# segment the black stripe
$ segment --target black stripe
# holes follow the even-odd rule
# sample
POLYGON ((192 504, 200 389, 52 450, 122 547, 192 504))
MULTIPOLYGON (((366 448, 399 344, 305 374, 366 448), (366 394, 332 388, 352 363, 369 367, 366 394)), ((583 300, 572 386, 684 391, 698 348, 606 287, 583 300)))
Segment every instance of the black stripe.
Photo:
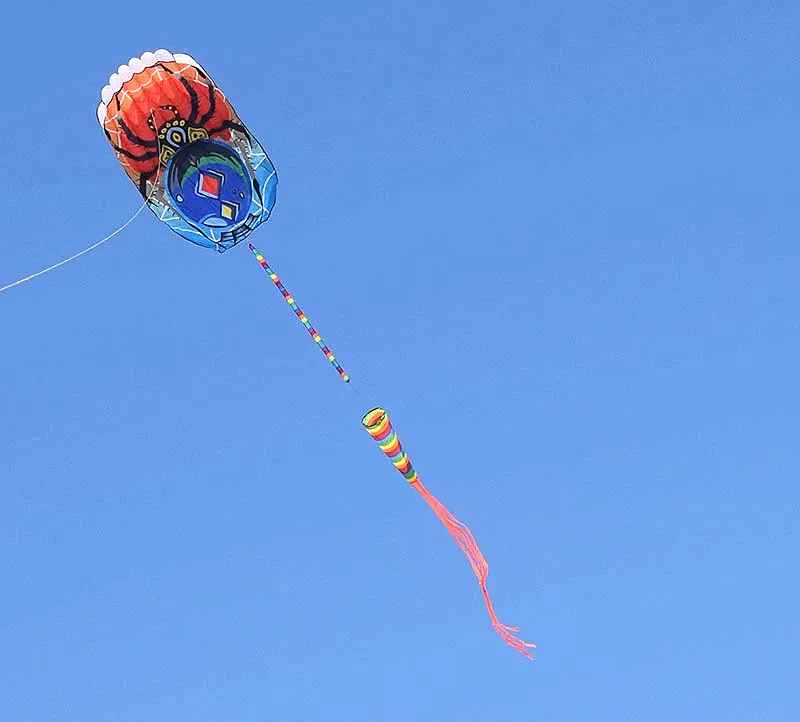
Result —
POLYGON ((208 110, 198 122, 198 126, 204 127, 208 121, 212 118, 216 111, 216 92, 214 84, 210 83, 208 87, 209 91, 209 99, 210 105, 208 110))
POLYGON ((186 90, 190 97, 191 103, 191 114, 188 120, 192 125, 196 122, 196 118, 199 111, 199 99, 197 93, 188 80, 183 75, 178 76, 181 83, 186 90))
POLYGON ((118 117, 117 121, 126 137, 132 142, 143 147, 156 148, 158 145, 156 140, 147 140, 136 135, 127 125, 122 117, 118 117))
POLYGON ((216 134, 226 129, 230 129, 235 130, 249 136, 247 129, 242 125, 230 120, 226 120, 218 127, 214 129, 208 131, 209 136, 216 134))

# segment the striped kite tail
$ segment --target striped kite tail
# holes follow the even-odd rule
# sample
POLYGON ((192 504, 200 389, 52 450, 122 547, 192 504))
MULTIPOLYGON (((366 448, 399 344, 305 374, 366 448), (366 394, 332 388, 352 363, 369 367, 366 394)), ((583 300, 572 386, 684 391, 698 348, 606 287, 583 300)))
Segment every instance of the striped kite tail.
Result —
POLYGON ((514 634, 520 630, 516 627, 511 627, 501 623, 498 619, 493 607, 486 585, 489 567, 468 527, 453 516, 451 512, 422 484, 391 423, 385 410, 376 407, 363 416, 362 423, 366 430, 397 469, 425 500, 453 537, 466 556, 479 582, 483 597, 494 628, 504 641, 530 659, 534 658, 527 648, 536 648, 535 644, 523 641, 514 634))
POLYGON ((258 262, 267 273, 273 282, 297 317, 323 352, 328 360, 334 367, 343 381, 350 383, 350 377, 337 360, 318 332, 311 324, 305 314, 295 301, 293 297, 285 287, 278 276, 261 253, 250 242, 248 246, 258 262))

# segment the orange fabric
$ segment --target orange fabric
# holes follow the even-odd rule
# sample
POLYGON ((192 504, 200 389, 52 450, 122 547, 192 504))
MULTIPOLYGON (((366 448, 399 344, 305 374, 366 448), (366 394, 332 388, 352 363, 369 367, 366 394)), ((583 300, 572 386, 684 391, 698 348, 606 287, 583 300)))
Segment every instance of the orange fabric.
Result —
POLYGON ((231 137, 224 123, 233 119, 235 114, 222 92, 196 67, 183 63, 162 61, 135 74, 116 92, 107 109, 104 127, 123 167, 131 179, 138 184, 141 174, 152 174, 158 165, 157 131, 175 117, 200 126, 201 119, 203 129, 224 141, 231 137), (197 106, 192 108, 193 99, 197 106))

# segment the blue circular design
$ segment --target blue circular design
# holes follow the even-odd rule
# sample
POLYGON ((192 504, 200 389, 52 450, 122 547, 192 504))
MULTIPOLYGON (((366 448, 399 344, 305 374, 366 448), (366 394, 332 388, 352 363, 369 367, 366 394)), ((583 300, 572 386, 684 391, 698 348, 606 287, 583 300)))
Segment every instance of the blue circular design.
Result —
POLYGON ((230 146, 220 141, 209 139, 201 139, 181 147, 169 160, 166 167, 166 191, 172 206, 184 219, 210 238, 218 238, 220 233, 235 228, 246 220, 253 197, 252 183, 244 163, 238 153, 230 146))

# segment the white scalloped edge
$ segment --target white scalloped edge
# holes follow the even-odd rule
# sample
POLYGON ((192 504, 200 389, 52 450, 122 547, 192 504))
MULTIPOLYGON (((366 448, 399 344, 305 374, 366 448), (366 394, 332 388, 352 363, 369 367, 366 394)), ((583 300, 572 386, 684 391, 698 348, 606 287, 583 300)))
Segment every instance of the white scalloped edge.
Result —
POLYGON ((138 58, 131 58, 128 63, 120 66, 109 78, 108 83, 101 90, 101 101, 97 109, 97 118, 102 127, 105 121, 107 108, 115 93, 119 91, 123 85, 135 75, 154 65, 158 62, 172 62, 185 63, 200 68, 199 63, 186 53, 173 53, 163 48, 152 52, 145 52, 138 58))

